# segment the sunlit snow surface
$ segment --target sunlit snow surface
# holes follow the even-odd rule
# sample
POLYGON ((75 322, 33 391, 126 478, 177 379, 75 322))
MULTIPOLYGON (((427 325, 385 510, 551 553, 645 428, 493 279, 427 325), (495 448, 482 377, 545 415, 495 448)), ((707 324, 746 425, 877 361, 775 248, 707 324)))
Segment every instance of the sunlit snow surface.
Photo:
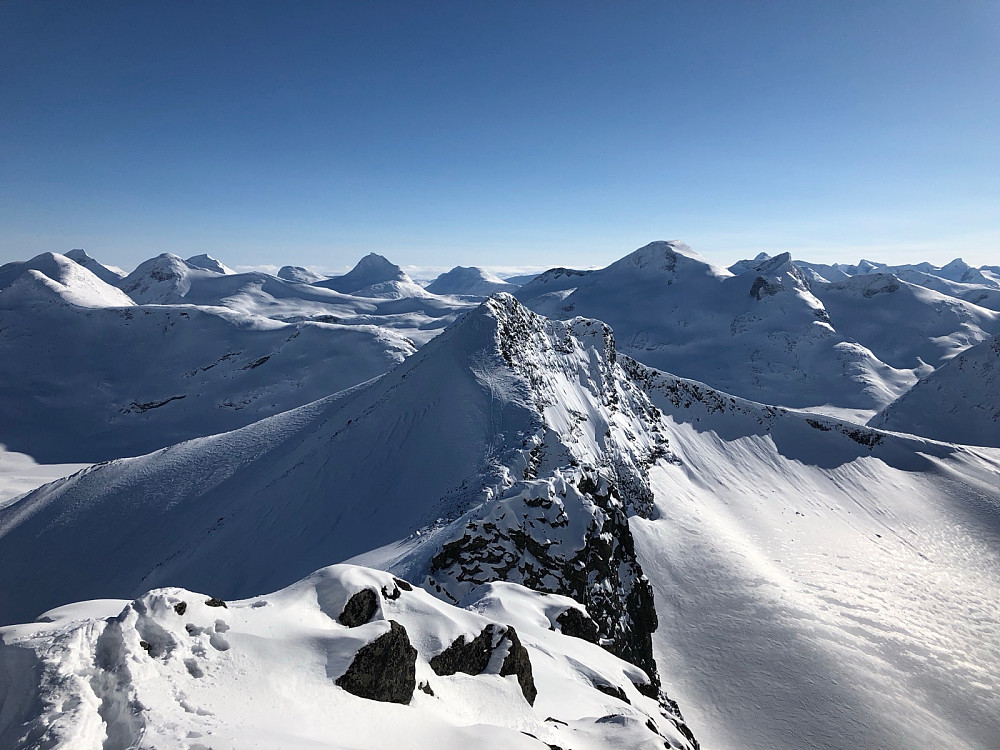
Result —
POLYGON ((725 434, 740 417, 712 417, 691 408, 686 425, 673 421, 669 434, 681 463, 660 465, 651 471, 660 519, 631 521, 643 566, 654 585, 661 625, 654 638, 667 689, 680 703, 690 726, 706 748, 885 747, 993 748, 1000 737, 1000 451, 991 449, 940 450, 930 443, 907 459, 879 445, 867 456, 839 450, 829 433, 803 434, 725 434), (792 435, 795 459, 781 454, 789 450, 792 435))
POLYGON ((557 615, 579 605, 565 597, 540 594, 512 584, 491 584, 480 587, 455 608, 382 572, 344 565, 326 568, 278 592, 212 607, 208 595, 175 588, 157 589, 132 602, 108 600, 82 603, 50 611, 37 623, 0 629, 4 673, 0 677, 0 746, 13 749, 43 747, 124 749, 134 747, 193 750, 308 748, 545 748, 547 744, 580 749, 690 747, 672 724, 659 713, 657 702, 642 695, 633 683, 646 681, 641 671, 594 644, 557 632, 557 615), (336 684, 360 648, 389 630, 389 619, 402 625, 417 652, 415 682, 426 685, 433 695, 418 688, 407 705, 368 700, 350 694, 336 684), (528 653, 538 694, 529 706, 515 677, 493 673, 438 676, 427 662, 459 637, 473 638, 491 623, 513 626, 528 653), (378 593, 378 609, 370 622, 350 628, 337 621, 350 597, 366 587, 378 593), (619 698, 598 690, 597 685, 621 691, 619 698))
POLYGON ((4 507, 17 497, 50 482, 70 475, 87 467, 89 464, 39 464, 28 455, 7 450, 4 446, 0 444, 0 508, 4 507))

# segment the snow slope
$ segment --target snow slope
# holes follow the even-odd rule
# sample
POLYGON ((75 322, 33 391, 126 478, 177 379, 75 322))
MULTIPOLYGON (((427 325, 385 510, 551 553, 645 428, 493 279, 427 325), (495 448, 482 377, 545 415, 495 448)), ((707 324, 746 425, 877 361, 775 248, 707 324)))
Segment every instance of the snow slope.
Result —
MULTIPOLYGON (((624 501, 649 502, 641 488, 641 466, 660 450, 654 431, 641 427, 648 403, 609 363, 604 326, 579 322, 577 328, 548 323, 527 312, 508 296, 485 303, 381 379, 231 432, 186 442, 149 455, 107 463, 41 489, 0 512, 0 553, 21 572, 0 588, 2 618, 31 618, 43 609, 80 597, 132 596, 153 585, 172 583, 238 597, 275 588, 319 566, 401 540, 441 519, 454 519, 509 490, 518 498, 524 489, 515 483, 527 472, 541 480, 577 465, 604 466, 613 478, 620 478, 624 501), (112 519, 117 541, 109 547, 103 535, 112 519), (37 559, 38 544, 59 552, 37 559), (83 556, 89 561, 85 568, 71 562, 83 556)), ((422 573, 411 560, 407 575, 422 573)))
POLYGON ((883 429, 928 436, 957 443, 1000 447, 1000 339, 994 337, 964 351, 917 383, 913 388, 872 418, 870 424, 883 429))
POLYGON ((24 308, 39 305, 47 305, 63 307, 71 306, 88 308, 127 307, 134 305, 131 299, 114 287, 99 278, 85 267, 62 255, 51 253, 45 253, 24 262, 14 262, 0 266, 0 307, 24 308))
POLYGON ((128 274, 116 267, 110 266, 106 266, 90 256, 82 249, 73 249, 64 254, 65 256, 83 266, 93 273, 106 283, 114 285, 128 274))
POLYGON ((123 748, 339 748, 376 747, 633 748, 693 747, 670 719, 633 684, 645 678, 639 670, 591 643, 562 633, 559 617, 568 611, 582 612, 577 602, 504 583, 480 587, 459 607, 446 604, 388 574, 355 566, 334 566, 320 570, 281 591, 226 603, 179 588, 156 589, 132 601, 85 602, 53 610, 36 623, 0 629, 0 746, 14 750, 39 747, 123 748), (406 640, 398 652, 378 657, 363 673, 375 682, 392 675, 398 695, 360 696, 358 681, 343 683, 367 647, 393 637, 406 640), (435 661, 457 638, 469 641, 490 631, 496 634, 487 663, 450 674, 435 661), (343 617, 362 596, 371 597, 372 611, 354 619, 343 617), (513 653, 519 655, 518 672, 501 677, 513 653), (535 692, 526 695, 522 680, 535 692))
POLYGON ((282 266, 277 273, 277 277, 289 281, 308 284, 324 280, 325 277, 320 275, 305 268, 297 266, 282 266))
POLYGON ((307 322, 288 324, 219 307, 173 306, 137 306, 119 290, 103 283, 87 270, 64 257, 48 255, 27 264, 45 267, 66 284, 27 267, 0 294, 0 441, 45 463, 90 462, 146 452, 188 438, 232 429, 380 375, 415 350, 410 340, 381 327, 307 322))
POLYGON ((1000 314, 959 299, 901 280, 886 272, 855 276, 832 284, 813 286, 813 292, 823 303, 835 328, 841 333, 869 349, 883 362, 900 369, 910 369, 923 376, 922 363, 934 368, 960 352, 1000 331, 1000 314))
POLYGON ((38 464, 28 455, 8 450, 0 444, 0 507, 7 505, 13 499, 52 481, 65 477, 87 467, 87 464, 38 464))
POLYGON ((687 722, 706 748, 994 747, 1000 728, 1000 451, 953 446, 891 435, 803 413, 762 406, 633 363, 628 368, 663 412, 675 462, 661 462, 650 471, 659 518, 631 519, 639 558, 653 585, 660 624, 653 642, 667 691, 683 705, 687 722))

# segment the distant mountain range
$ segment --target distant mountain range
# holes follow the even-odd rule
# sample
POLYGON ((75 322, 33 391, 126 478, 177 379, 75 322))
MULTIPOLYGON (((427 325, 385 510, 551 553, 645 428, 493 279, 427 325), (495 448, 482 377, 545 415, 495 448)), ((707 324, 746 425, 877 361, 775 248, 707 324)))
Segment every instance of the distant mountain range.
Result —
POLYGON ((0 444, 48 461, 103 461, 0 506, 0 733, 0 747, 168 747, 320 744, 334 731, 351 746, 618 747, 987 747, 1000 732, 1000 483, 1000 313, 969 298, 998 289, 994 268, 810 264, 764 255, 720 269, 679 242, 654 242, 599 270, 552 269, 517 287, 474 268, 455 268, 424 289, 383 256, 370 254, 346 275, 326 279, 287 265, 277 275, 233 272, 210 257, 157 256, 122 276, 85 255, 48 254, 0 268, 0 444))

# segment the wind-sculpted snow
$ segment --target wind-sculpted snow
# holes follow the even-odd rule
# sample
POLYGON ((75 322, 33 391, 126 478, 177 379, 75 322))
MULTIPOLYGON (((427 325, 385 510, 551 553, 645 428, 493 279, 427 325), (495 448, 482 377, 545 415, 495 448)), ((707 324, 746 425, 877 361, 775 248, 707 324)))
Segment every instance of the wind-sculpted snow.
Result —
POLYGON ((690 727, 706 747, 831 748, 992 747, 1000 733, 1000 505, 1000 453, 901 436, 818 415, 756 404, 618 357, 662 412, 674 459, 651 468, 656 520, 631 519, 638 558, 653 587, 660 625, 653 635, 654 649, 667 691, 683 705, 690 727))
POLYGON ((873 426, 894 431, 926 436, 957 443, 1000 447, 1000 338, 995 337, 966 350, 917 383, 912 389, 884 409, 869 422, 873 426))
POLYGON ((641 671, 593 644, 558 631, 567 611, 587 616, 573 599, 537 593, 508 583, 478 587, 456 608, 389 574, 365 568, 341 565, 325 568, 280 591, 232 602, 178 588, 155 589, 132 601, 85 602, 53 610, 35 623, 0 629, 0 746, 14 750, 33 748, 240 748, 335 747, 542 748, 694 748, 673 716, 667 715, 637 687, 645 678, 641 671), (452 643, 479 639, 484 634, 494 634, 481 663, 446 670, 435 666, 452 643), (341 616, 353 598, 365 594, 375 605, 366 621, 343 625, 341 616), (393 636, 403 641, 412 661, 378 657, 373 648, 393 636), (392 679, 405 689, 394 703, 377 688, 392 679), (523 672, 505 677, 515 645, 523 672), (371 697, 358 696, 361 684, 377 687, 371 697), (528 678, 535 692, 528 702, 521 683, 528 678))

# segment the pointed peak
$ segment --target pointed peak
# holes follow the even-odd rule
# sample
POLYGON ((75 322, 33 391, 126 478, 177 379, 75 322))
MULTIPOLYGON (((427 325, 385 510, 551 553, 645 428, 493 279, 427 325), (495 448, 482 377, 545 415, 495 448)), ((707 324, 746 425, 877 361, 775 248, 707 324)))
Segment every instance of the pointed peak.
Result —
POLYGON ((393 263, 382 255, 372 252, 362 258, 347 274, 317 283, 317 285, 332 289, 341 293, 350 294, 360 291, 368 287, 394 282, 402 282, 416 287, 415 283, 409 277, 399 266, 393 263))

